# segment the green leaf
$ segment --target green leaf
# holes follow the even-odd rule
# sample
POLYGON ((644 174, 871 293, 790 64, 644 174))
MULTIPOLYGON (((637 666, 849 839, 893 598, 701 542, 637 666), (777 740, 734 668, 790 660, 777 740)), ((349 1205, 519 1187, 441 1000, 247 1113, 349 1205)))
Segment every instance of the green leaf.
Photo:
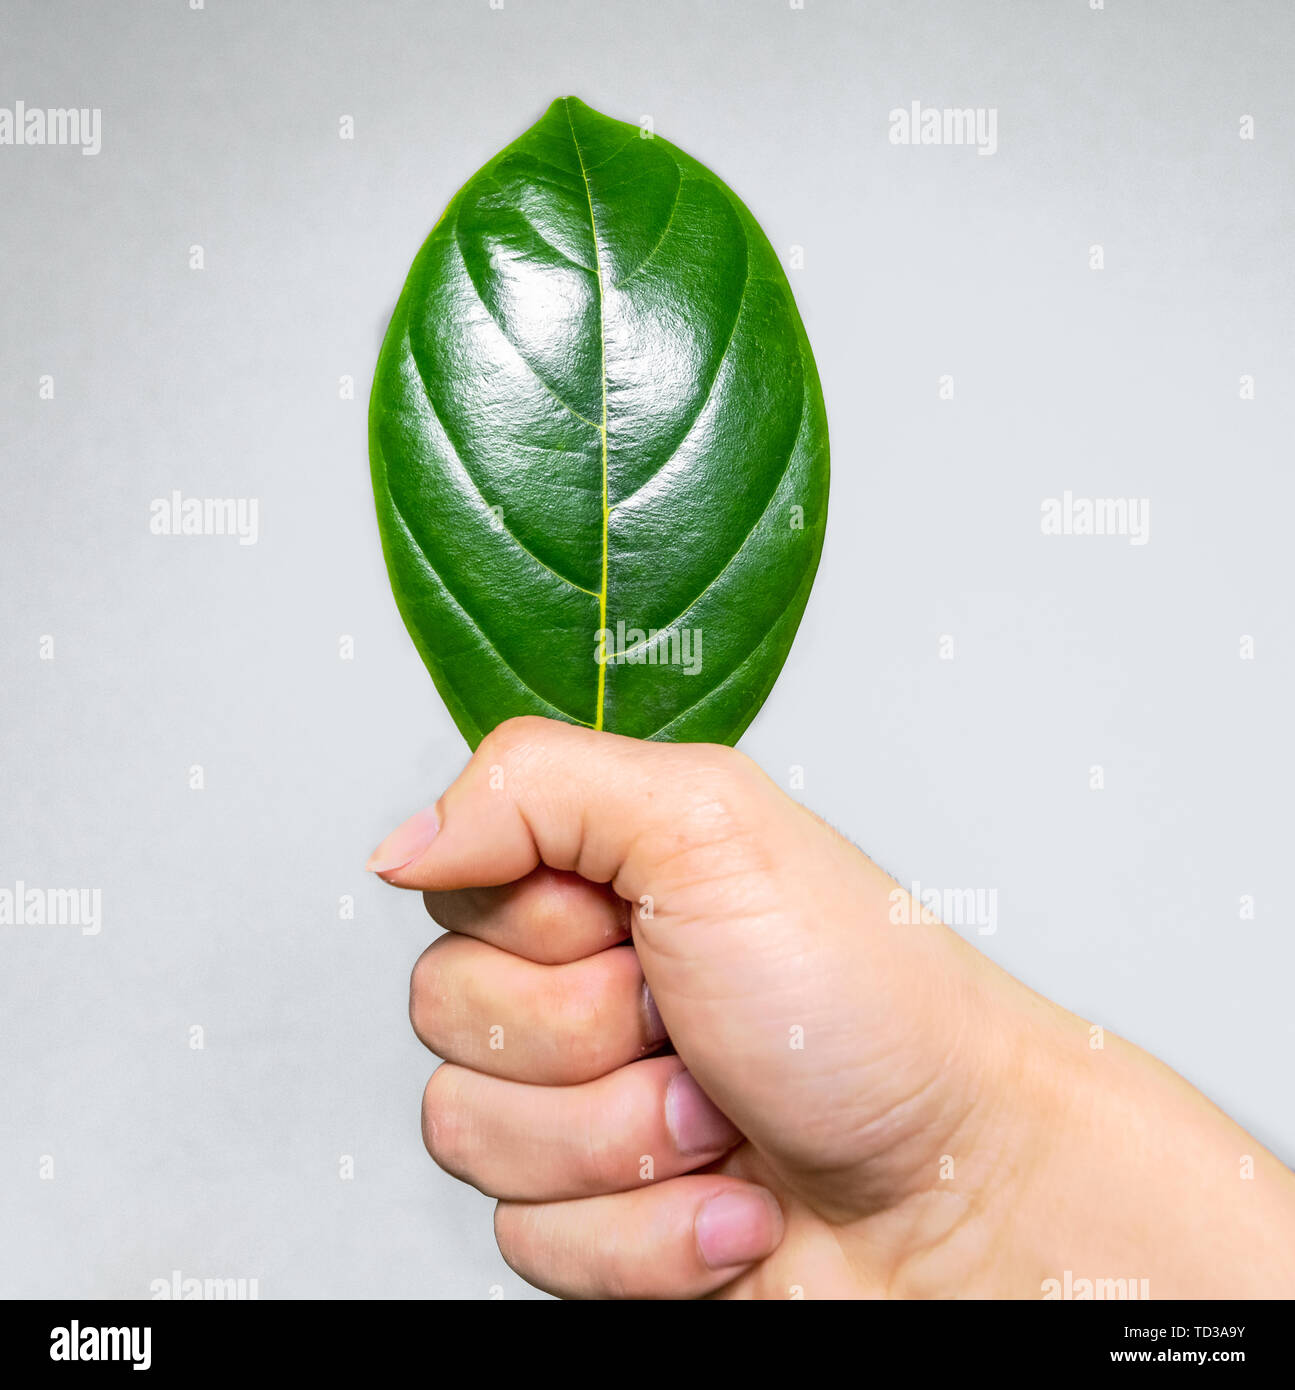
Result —
POLYGON ((779 260, 748 210, 717 177, 670 143, 567 97, 477 173, 455 196, 414 261, 381 350, 370 404, 370 455, 377 512, 390 579, 402 617, 461 732, 473 748, 494 725, 515 714, 539 714, 648 739, 735 742, 767 697, 795 636, 821 553, 828 492, 828 440, 821 389, 806 336, 779 260))

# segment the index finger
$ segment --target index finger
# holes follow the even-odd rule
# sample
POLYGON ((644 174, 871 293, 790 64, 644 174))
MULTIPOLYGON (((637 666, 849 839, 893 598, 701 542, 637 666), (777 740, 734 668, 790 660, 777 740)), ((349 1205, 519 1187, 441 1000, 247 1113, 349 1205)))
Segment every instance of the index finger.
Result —
POLYGON ((569 963, 621 942, 629 936, 629 907, 605 885, 590 883, 577 875, 541 866, 521 879, 506 885, 423 892, 424 902, 431 917, 449 931, 469 936, 541 964, 569 963))

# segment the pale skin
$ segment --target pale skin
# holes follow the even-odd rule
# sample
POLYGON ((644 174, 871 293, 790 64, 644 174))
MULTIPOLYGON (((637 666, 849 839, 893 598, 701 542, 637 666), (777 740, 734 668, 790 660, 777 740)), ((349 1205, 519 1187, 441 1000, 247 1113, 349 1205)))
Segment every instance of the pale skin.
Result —
POLYGON ((897 885, 851 843, 782 792, 744 755, 719 746, 650 744, 531 717, 507 722, 487 737, 447 793, 380 844, 369 867, 396 886, 424 891, 429 912, 447 931, 419 958, 411 982, 411 1018, 418 1037, 443 1060, 423 1095, 423 1139, 440 1166, 498 1200, 494 1231, 505 1260, 528 1282, 565 1298, 1041 1297, 1049 1278, 1148 1279, 1152 1297, 1295 1297, 1295 1175, 1162 1062, 1034 993, 897 894, 897 885))

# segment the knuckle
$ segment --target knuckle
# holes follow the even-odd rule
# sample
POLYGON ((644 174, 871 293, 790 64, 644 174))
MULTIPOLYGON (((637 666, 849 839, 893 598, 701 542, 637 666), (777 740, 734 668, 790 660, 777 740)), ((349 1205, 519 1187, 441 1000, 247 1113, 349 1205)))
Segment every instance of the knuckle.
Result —
POLYGON ((570 898, 558 886, 554 885, 537 892, 526 911, 526 931, 534 959, 547 964, 562 963, 569 958, 571 947, 576 944, 572 930, 572 910, 570 898))
POLYGON ((687 811, 699 820, 724 827, 748 823, 754 817, 756 796, 762 790, 758 781, 764 776, 749 758, 726 745, 702 745, 690 750, 689 764, 684 782, 687 811))
POLYGON ((547 987, 542 1017, 550 1039, 552 1077, 561 1084, 576 1084, 607 1072, 614 1063, 611 1053, 616 1040, 608 1037, 606 1002, 602 980, 562 981, 560 975, 547 987))
POLYGON ((550 726, 550 722, 538 716, 524 715, 507 719, 488 732, 478 746, 476 758, 488 764, 494 762, 505 762, 532 743, 541 738, 550 726))
POLYGON ((409 996, 409 1019, 415 1035, 426 1045, 433 1048, 437 1029, 437 1020, 443 987, 443 973, 437 947, 440 943, 434 943, 419 956, 411 972, 409 996))
POLYGON ((593 1190, 600 1192, 617 1192, 635 1184, 639 1160, 635 1146, 626 1144, 625 1137, 636 1131, 638 1116, 626 1113, 624 1105, 596 1103, 591 1099, 582 1118, 582 1152, 586 1178, 593 1190))
POLYGON ((553 722, 538 715, 520 715, 511 717, 497 725, 493 733, 517 741, 525 742, 537 733, 553 728, 553 722))
POLYGON ((684 758, 674 778, 677 799, 673 816, 656 826, 651 845, 663 894, 703 885, 746 881, 752 889, 776 876, 777 859, 772 828, 777 824, 780 807, 771 803, 771 782, 753 761, 727 745, 695 745, 684 750, 684 758))
POLYGON ((744 767, 755 767, 753 761, 733 745, 718 743, 693 744, 694 750, 716 765, 734 771, 744 767))
POLYGON ((543 946, 554 937, 561 934, 568 918, 566 903, 559 890, 552 885, 537 891, 527 909, 528 926, 537 938, 536 944, 543 946))
POLYGON ((706 845, 755 836, 768 821, 757 799, 758 788, 746 770, 729 763, 708 761, 694 768, 686 782, 687 801, 680 819, 679 830, 695 845, 706 845))
POLYGON ((555 727, 555 722, 536 716, 518 716, 504 722, 488 733, 478 746, 472 762, 479 777, 490 776, 492 788, 500 785, 515 797, 519 789, 537 777, 541 778, 553 762, 550 749, 555 727), (502 782, 495 783, 496 774, 501 772, 502 782))
POLYGON ((609 1144, 601 1134, 595 1119, 591 1118, 584 1144, 584 1161, 586 1180, 596 1193, 616 1189, 620 1175, 615 1172, 616 1164, 609 1144))
POLYGON ((547 1015, 556 1022, 559 1034, 571 1044, 583 1048, 598 1036, 602 1012, 601 991, 589 982, 562 982, 560 976, 549 986, 547 1015))
POLYGON ((443 1064, 429 1079, 423 1095, 421 1120, 423 1140, 428 1152, 439 1167, 456 1177, 464 1177, 468 1170, 470 1129, 465 1123, 454 1068, 449 1064, 443 1064))
POLYGON ((613 1231, 592 1242, 564 1224, 554 1224, 553 1208, 501 1201, 495 1206, 494 1235, 502 1258, 519 1276, 537 1287, 563 1297, 630 1298, 641 1281, 638 1277, 643 1256, 632 1249, 625 1250, 613 1231), (576 1252, 582 1254, 578 1275, 567 1268, 576 1252))
POLYGON ((742 769, 756 766, 752 760, 733 746, 719 743, 694 743, 680 746, 680 751, 695 765, 710 767, 721 772, 736 774, 742 769))

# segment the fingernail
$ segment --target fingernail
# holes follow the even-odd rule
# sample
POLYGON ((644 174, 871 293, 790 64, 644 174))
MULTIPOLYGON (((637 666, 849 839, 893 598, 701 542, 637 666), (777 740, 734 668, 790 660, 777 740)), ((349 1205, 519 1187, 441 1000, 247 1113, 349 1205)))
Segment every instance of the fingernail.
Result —
POLYGON ((781 1211, 773 1195, 764 1188, 743 1188, 722 1193, 708 1200, 700 1209, 695 1220, 695 1232, 699 1250, 708 1268, 718 1269, 747 1264, 764 1257, 774 1249, 781 1238, 783 1224, 781 1211))
POLYGON ((645 1015, 648 1044, 655 1045, 665 1041, 669 1036, 656 1004, 650 988, 645 981, 643 988, 644 1011, 645 1015))
POLYGON ((365 869, 381 876, 401 869, 420 856, 433 841, 439 829, 439 824, 434 808, 426 808, 411 817, 388 836, 371 855, 365 869))
POLYGON ((668 1083, 665 1100, 667 1127, 680 1153, 687 1156, 705 1153, 721 1153, 733 1146, 741 1136, 740 1132, 724 1114, 716 1107, 687 1070, 681 1070, 668 1083))

